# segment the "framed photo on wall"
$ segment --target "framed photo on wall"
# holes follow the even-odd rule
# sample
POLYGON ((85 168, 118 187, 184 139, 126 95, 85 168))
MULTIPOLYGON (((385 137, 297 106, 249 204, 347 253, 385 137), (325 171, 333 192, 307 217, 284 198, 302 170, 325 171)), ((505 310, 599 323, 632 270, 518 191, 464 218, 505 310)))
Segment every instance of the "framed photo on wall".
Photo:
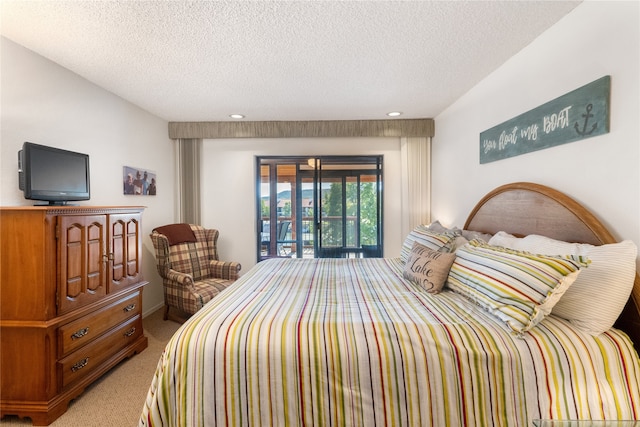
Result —
POLYGON ((156 195, 157 191, 157 177, 155 172, 142 168, 127 166, 123 166, 123 194, 128 195, 156 195))

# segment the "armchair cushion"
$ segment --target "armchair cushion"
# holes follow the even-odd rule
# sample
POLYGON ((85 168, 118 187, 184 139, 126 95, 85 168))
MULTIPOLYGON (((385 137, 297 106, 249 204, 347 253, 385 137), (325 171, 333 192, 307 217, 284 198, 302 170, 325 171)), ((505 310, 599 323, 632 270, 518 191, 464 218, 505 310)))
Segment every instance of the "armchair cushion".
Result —
POLYGON ((184 287, 178 285, 172 284, 165 285, 165 297, 171 307, 175 307, 186 313, 192 314, 196 312, 226 288, 230 282, 222 279, 210 279, 193 283, 190 288, 190 292, 185 292, 184 287))
POLYGON ((208 259, 207 253, 202 246, 204 244, 197 242, 193 243, 189 242, 172 245, 169 252, 169 262, 172 269, 192 276, 194 281, 198 281, 209 276, 208 259))

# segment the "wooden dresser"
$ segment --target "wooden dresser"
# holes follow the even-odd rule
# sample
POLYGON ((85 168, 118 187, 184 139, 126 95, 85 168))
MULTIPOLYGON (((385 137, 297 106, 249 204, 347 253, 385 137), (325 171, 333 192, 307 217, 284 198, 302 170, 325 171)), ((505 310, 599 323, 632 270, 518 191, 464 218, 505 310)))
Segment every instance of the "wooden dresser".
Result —
POLYGON ((38 207, 0 207, 0 416, 13 415, 31 418, 34 425, 48 425, 65 412, 70 401, 82 393, 85 388, 122 360, 145 349, 147 345, 142 323, 142 291, 147 282, 143 280, 141 269, 142 250, 141 207, 38 207))

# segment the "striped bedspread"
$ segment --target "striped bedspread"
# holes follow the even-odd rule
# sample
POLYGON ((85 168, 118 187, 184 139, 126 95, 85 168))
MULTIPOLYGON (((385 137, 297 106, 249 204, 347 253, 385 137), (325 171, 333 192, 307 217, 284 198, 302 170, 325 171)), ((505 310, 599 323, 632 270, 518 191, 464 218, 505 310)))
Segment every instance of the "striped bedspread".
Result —
POLYGON ((404 279, 399 259, 275 259, 260 263, 184 324, 168 344, 160 360, 140 418, 139 426, 476 426, 529 426, 532 419, 640 419, 640 360, 627 337, 615 329, 594 338, 577 331, 568 324, 551 316, 522 337, 513 336, 502 323, 449 290, 437 295, 426 294, 404 279))

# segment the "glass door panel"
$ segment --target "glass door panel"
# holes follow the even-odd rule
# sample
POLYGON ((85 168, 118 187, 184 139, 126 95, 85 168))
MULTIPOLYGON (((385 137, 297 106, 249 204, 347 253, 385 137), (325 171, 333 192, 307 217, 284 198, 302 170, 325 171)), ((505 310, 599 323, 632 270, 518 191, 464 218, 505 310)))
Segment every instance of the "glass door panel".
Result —
POLYGON ((345 233, 344 246, 350 248, 355 248, 359 247, 359 214, 360 210, 358 178, 357 176, 347 176, 343 179, 345 180, 345 233))
POLYGON ((299 180, 298 187, 301 189, 300 194, 300 204, 298 217, 300 221, 295 230, 300 230, 302 239, 303 257, 308 257, 313 258, 315 255, 315 232, 316 226, 315 222, 314 203, 315 198, 314 193, 315 180, 313 171, 305 173, 301 170, 299 176, 299 180))
POLYGON ((320 217, 319 249, 321 257, 333 257, 341 254, 341 248, 344 246, 343 241, 344 216, 343 187, 342 178, 321 175, 319 186, 321 190, 320 195, 319 211, 320 217))
POLYGON ((297 251, 296 232, 296 209, 296 167, 295 163, 282 163, 266 161, 259 164, 259 172, 258 209, 260 240, 259 260, 275 257, 294 257, 297 251))
POLYGON ((381 203, 379 195, 379 191, 380 183, 376 175, 361 175, 359 188, 360 214, 360 245, 364 257, 382 257, 381 238, 381 215, 381 203))
POLYGON ((271 214, 271 195, 273 192, 271 189, 271 167, 268 165, 259 165, 259 173, 258 212, 258 231, 260 236, 259 243, 259 259, 263 259, 268 257, 275 252, 275 241, 272 247, 271 240, 270 236, 274 234, 271 229, 270 212, 271 214))
POLYGON ((310 158, 258 158, 258 200, 259 260, 276 257, 340 257, 382 256, 382 215, 381 156, 321 156, 310 158))
POLYGON ((319 178, 320 192, 320 218, 319 257, 347 257, 380 256, 381 252, 381 175, 381 158, 365 159, 357 162, 352 159, 324 160, 320 168, 319 178))
POLYGON ((283 257, 291 257, 296 255, 297 251, 295 226, 296 220, 296 209, 294 208, 297 204, 296 183, 296 178, 297 168, 296 163, 289 163, 283 164, 281 163, 276 165, 277 175, 276 232, 276 248, 277 252, 274 256, 283 257))

